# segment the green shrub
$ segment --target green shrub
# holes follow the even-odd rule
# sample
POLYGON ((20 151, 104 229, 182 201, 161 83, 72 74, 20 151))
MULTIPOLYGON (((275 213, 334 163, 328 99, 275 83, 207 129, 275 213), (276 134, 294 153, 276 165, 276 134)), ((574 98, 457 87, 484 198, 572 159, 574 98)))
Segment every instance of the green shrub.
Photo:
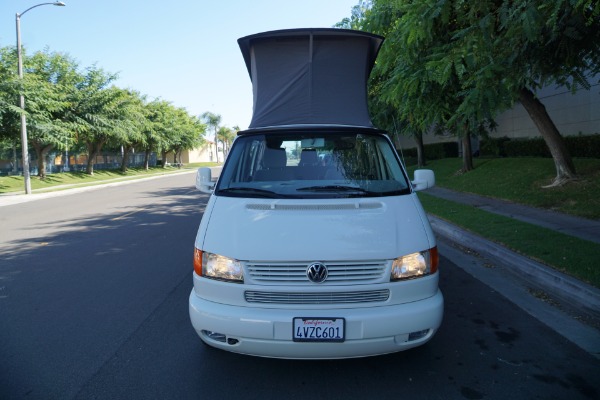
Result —
MULTIPOLYGON (((481 150, 482 155, 505 157, 532 157, 551 158, 551 154, 543 138, 539 137, 533 138, 526 138, 510 139, 505 137, 503 138, 490 138, 482 141, 481 150)), ((569 152, 572 157, 581 158, 600 158, 600 134, 588 135, 568 136, 564 137, 565 143, 569 152)))
POLYGON ((457 141, 452 141, 454 142, 446 142, 442 143, 443 147, 444 156, 441 158, 445 158, 458 157, 459 153, 459 145, 457 141))
POLYGON ((433 144, 429 144, 424 146, 425 158, 429 160, 435 160, 445 158, 444 155, 444 148, 443 143, 437 143, 433 144))
POLYGON ((548 158, 552 156, 545 142, 542 138, 529 138, 527 139, 513 139, 504 143, 504 150, 507 157, 535 157, 548 158))
POLYGON ((402 149, 397 149, 398 154, 406 158, 416 158, 417 156, 417 148, 415 147, 416 148, 402 149))
POLYGON ((503 137, 499 138, 488 138, 481 140, 480 145, 480 155, 486 157, 506 157, 505 143, 510 140, 508 137, 503 137))
POLYGON ((406 155, 403 159, 404 165, 407 166, 414 166, 418 164, 418 160, 417 157, 406 157, 406 155))
MULTIPOLYGON (((482 139, 480 143, 480 155, 484 157, 528 157, 551 158, 551 154, 543 138, 539 137, 533 138, 521 138, 511 139, 507 137, 491 138, 482 139)), ((565 142, 570 155, 575 158, 600 158, 600 134, 569 136, 564 137, 565 142)), ((426 160, 436 160, 446 158, 459 157, 459 145, 458 140, 455 141, 431 144, 425 145, 425 156, 426 160)), ((417 158, 417 153, 416 148, 402 149, 404 157, 417 158)))
MULTIPOLYGON (((455 141, 451 142, 444 142, 440 143, 428 144, 424 145, 424 149, 425 155, 426 160, 436 160, 445 158, 449 158, 458 157, 458 143, 455 141)), ((417 158, 417 151, 416 146, 415 148, 403 149, 398 149, 398 153, 404 156, 404 158, 417 158)))
POLYGON ((567 147, 572 157, 587 158, 600 158, 600 134, 596 134, 594 135, 587 135, 569 136, 565 137, 567 147))

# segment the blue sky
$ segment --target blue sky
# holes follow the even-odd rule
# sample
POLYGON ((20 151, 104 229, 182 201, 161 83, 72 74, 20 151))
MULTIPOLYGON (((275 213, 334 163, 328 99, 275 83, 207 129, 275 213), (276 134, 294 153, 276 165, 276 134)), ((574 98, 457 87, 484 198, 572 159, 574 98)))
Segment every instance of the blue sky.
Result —
MULTIPOLYGON (((48 47, 52 51, 65 52, 77 60, 82 68, 96 64, 107 71, 120 74, 117 86, 137 90, 151 99, 161 98, 196 115, 209 111, 222 115, 222 125, 248 128, 252 111, 251 83, 237 43, 239 37, 270 30, 309 27, 330 27, 351 14, 351 9, 359 0, 104 0, 63 0, 67 7, 41 6, 29 11, 21 19, 21 34, 23 44, 29 53, 48 47)), ((0 46, 16 46, 15 15, 34 5, 45 2, 38 0, 0 0, 0 46)))

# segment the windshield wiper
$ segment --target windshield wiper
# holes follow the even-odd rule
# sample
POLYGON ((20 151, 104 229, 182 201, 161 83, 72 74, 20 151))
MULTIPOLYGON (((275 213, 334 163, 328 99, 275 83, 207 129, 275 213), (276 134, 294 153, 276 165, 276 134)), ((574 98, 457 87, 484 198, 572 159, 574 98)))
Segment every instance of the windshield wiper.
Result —
POLYGON ((341 192, 339 191, 348 192, 359 192, 363 194, 372 195, 378 195, 381 193, 374 192, 364 189, 360 187, 345 185, 324 185, 322 186, 311 186, 299 188, 298 187, 297 191, 308 191, 321 192, 325 191, 330 192, 341 192))
POLYGON ((218 190, 217 194, 237 194, 235 193, 242 194, 251 194, 259 197, 272 198, 284 197, 284 196, 273 191, 264 189, 245 187, 231 187, 218 190))

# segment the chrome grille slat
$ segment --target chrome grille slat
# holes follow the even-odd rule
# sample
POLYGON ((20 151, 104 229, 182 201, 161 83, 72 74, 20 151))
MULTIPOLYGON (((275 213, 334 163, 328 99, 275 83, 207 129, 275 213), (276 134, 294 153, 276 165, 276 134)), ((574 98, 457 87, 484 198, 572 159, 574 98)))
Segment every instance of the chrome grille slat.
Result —
MULTIPOLYGON (((271 263, 247 262, 246 265, 247 274, 253 282, 263 284, 280 284, 286 282, 292 282, 296 284, 313 284, 308 279, 306 275, 307 266, 311 263, 307 261, 302 263, 271 263)), ((341 284, 345 282, 356 284, 357 283, 372 283, 379 282, 382 278, 386 269, 386 261, 372 262, 336 263, 324 262, 328 269, 328 278, 322 285, 333 284, 341 284)))
POLYGON ((247 291, 244 293, 246 301, 251 303, 274 304, 347 304, 371 302, 383 302, 388 300, 389 296, 389 289, 381 289, 383 290, 344 292, 317 292, 313 293, 297 292, 276 292, 254 291, 247 291))

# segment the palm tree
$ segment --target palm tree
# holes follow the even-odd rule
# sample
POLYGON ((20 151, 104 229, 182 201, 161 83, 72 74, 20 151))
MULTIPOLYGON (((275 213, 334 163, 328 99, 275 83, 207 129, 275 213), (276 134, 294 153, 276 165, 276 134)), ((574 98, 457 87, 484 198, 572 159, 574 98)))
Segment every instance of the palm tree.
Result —
POLYGON ((221 122, 221 115, 216 114, 207 111, 203 113, 200 117, 208 126, 213 128, 214 133, 215 153, 216 158, 216 162, 219 162, 218 157, 218 151, 217 147, 218 137, 218 129, 221 122))
POLYGON ((223 146, 223 153, 225 157, 227 156, 230 146, 235 136, 235 132, 230 128, 226 127, 220 127, 217 134, 218 139, 220 140, 223 146))

